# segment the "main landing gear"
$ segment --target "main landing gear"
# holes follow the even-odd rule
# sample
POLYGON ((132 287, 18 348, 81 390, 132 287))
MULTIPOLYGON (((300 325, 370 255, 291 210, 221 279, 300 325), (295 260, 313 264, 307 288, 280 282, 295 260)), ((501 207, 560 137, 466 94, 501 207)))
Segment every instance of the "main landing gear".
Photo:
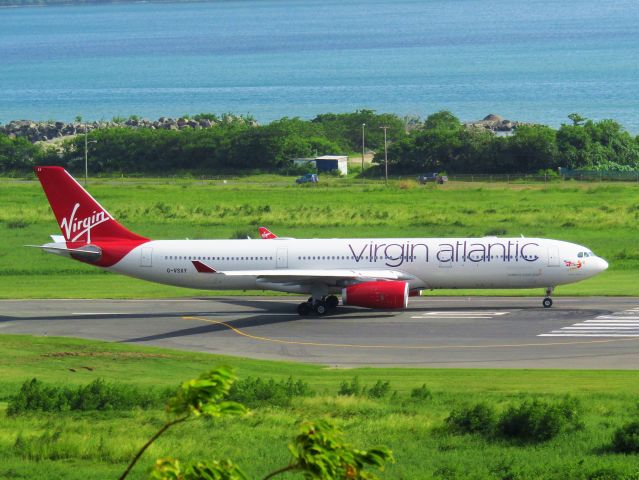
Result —
POLYGON ((305 316, 313 312, 321 316, 338 307, 339 301, 336 295, 331 295, 326 297, 322 297, 319 299, 315 299, 311 296, 306 302, 302 302, 297 308, 298 315, 305 316))
POLYGON ((554 287, 550 287, 546 288, 546 298, 544 298, 542 303, 544 308, 549 308, 553 305, 553 301, 550 297, 554 289, 554 287))

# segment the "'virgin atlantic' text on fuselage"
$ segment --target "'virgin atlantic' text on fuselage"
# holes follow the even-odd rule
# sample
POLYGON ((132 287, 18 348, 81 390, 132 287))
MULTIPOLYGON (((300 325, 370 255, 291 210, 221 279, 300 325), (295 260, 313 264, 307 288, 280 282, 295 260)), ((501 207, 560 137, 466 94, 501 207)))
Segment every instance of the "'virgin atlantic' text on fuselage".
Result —
POLYGON ((538 243, 530 242, 522 243, 510 240, 506 242, 475 242, 464 240, 449 243, 438 243, 436 250, 425 243, 415 243, 408 241, 401 243, 383 243, 369 242, 362 245, 348 243, 348 248, 356 262, 374 262, 383 260, 386 266, 397 267, 405 263, 436 261, 440 263, 459 262, 489 262, 493 261, 508 262, 535 262, 540 258, 536 251, 535 247, 539 247, 538 243))

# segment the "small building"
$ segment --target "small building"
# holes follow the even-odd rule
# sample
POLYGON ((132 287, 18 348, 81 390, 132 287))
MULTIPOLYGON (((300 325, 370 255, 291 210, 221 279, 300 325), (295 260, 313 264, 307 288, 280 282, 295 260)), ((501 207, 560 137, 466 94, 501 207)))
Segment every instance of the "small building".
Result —
POLYGON ((331 171, 334 170, 338 170, 343 175, 347 175, 348 171, 348 157, 344 155, 326 155, 312 158, 298 158, 293 160, 294 164, 299 166, 304 165, 313 164, 318 173, 331 171))
POLYGON ((318 172, 337 170, 343 175, 347 175, 348 171, 348 157, 344 155, 323 155, 325 156, 316 157, 315 161, 318 172))

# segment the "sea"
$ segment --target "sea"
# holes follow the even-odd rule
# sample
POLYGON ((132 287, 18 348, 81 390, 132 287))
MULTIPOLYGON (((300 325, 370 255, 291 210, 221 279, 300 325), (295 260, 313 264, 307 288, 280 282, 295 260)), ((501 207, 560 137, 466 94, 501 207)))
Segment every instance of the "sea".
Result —
POLYGON ((220 0, 200 3, 136 3, 0 8, 0 124, 16 119, 72 121, 77 115, 88 121, 135 115, 152 119, 204 112, 250 115, 263 124, 283 117, 311 118, 322 113, 367 109, 423 118, 438 110, 448 110, 464 121, 478 120, 491 113, 513 120, 559 126, 573 112, 592 119, 614 118, 633 134, 639 133, 639 2, 635 0, 401 0, 220 0))

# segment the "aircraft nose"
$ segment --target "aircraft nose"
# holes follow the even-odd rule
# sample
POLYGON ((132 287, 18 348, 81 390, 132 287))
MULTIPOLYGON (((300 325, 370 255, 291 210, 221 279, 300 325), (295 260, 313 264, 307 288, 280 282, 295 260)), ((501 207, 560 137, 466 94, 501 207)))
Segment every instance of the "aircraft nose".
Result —
POLYGON ((596 259, 598 260, 596 267, 598 271, 598 272, 602 272, 606 270, 607 269, 609 265, 607 261, 601 258, 596 259))

